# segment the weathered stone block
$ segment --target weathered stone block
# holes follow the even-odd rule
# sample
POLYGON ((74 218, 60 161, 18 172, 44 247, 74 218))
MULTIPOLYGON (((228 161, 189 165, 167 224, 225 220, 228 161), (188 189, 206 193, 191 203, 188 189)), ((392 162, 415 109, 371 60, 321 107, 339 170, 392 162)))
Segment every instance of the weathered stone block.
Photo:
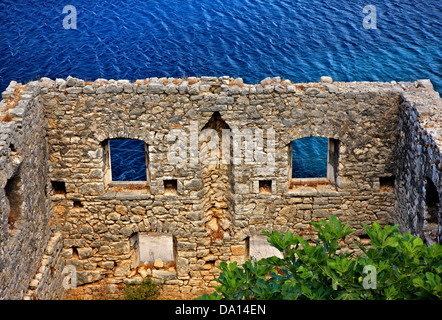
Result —
POLYGON ((320 90, 316 88, 312 87, 308 88, 307 88, 305 92, 306 94, 311 96, 315 96, 320 93, 320 90))
POLYGON ((149 93, 155 93, 153 94, 163 93, 164 89, 164 85, 158 82, 152 82, 148 84, 147 89, 149 93))
POLYGON ((120 241, 122 242, 113 243, 109 245, 110 248, 112 253, 116 255, 126 254, 129 253, 130 249, 130 245, 128 241, 120 241))
POLYGON ((99 195, 103 193, 104 193, 104 188, 103 183, 86 183, 81 186, 80 185, 79 191, 80 193, 88 195, 99 195))
POLYGON ((187 181, 185 179, 184 183, 184 187, 185 189, 197 191, 201 189, 202 187, 202 181, 199 179, 194 179, 187 181))
POLYGON ((235 193, 242 194, 249 194, 250 192, 250 188, 248 184, 241 184, 237 183, 234 185, 234 189, 235 193))
POLYGON ((79 258, 80 259, 86 259, 92 256, 93 253, 92 248, 78 248, 77 250, 79 258))
POLYGON ((152 277, 155 278, 159 279, 162 281, 164 281, 176 279, 177 275, 177 272, 172 271, 160 270, 152 270, 152 277))
POLYGON ((86 284, 95 282, 100 280, 103 279, 104 275, 103 271, 98 270, 95 270, 91 271, 78 271, 77 274, 77 286, 80 286, 86 284))
POLYGON ((226 96, 218 96, 216 100, 216 104, 219 105, 233 104, 234 102, 234 97, 226 96))

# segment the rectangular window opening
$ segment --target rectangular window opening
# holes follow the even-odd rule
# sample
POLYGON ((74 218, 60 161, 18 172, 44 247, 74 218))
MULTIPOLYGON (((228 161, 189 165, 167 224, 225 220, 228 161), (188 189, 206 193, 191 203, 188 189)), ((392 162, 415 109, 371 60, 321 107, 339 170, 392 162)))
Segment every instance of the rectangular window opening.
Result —
POLYGON ((439 194, 435 185, 430 178, 426 177, 425 190, 425 208, 423 228, 424 236, 424 242, 430 246, 436 243, 441 243, 441 238, 439 232, 439 227, 440 223, 439 218, 440 214, 439 210, 440 199, 439 194))
POLYGON ((148 181, 147 162, 148 158, 147 151, 147 146, 144 141, 135 139, 109 139, 104 145, 104 163, 105 177, 110 181, 114 182, 125 181, 125 182, 132 181, 148 181))
POLYGON ((73 207, 76 208, 83 208, 83 205, 81 201, 74 200, 73 203, 73 207))
POLYGON ((368 234, 364 233, 366 234, 362 234, 358 236, 362 241, 363 239, 366 240, 370 240, 370 236, 369 238, 368 234))
POLYGON ((250 236, 247 236, 245 240, 245 259, 248 260, 250 259, 250 236))
POLYGON ((339 160, 339 141, 335 139, 323 137, 306 137, 291 141, 289 148, 289 154, 290 164, 289 162, 290 174, 289 179, 291 188, 298 184, 306 184, 311 185, 336 183, 339 160))
POLYGON ((103 152, 103 163, 104 181, 105 187, 110 187, 116 191, 146 192, 149 188, 148 150, 148 146, 144 141, 135 139, 109 139, 102 142, 103 152))
POLYGON ((385 177, 379 177, 380 192, 390 192, 394 190, 395 178, 394 176, 387 176, 385 177))
POLYGON ((359 235, 358 234, 359 239, 359 243, 364 246, 365 245, 369 245, 371 241, 370 236, 369 238, 368 234, 364 233, 359 235))
POLYGON ((8 213, 8 222, 9 230, 13 230, 16 226, 17 221, 21 218, 22 212, 23 197, 21 188, 22 184, 21 179, 21 175, 17 174, 9 179, 6 184, 5 189, 6 201, 8 213))
POLYGON ((52 186, 54 195, 66 195, 66 189, 65 182, 61 181, 51 181, 52 186))
POLYGON ((177 180, 175 179, 172 179, 168 180, 163 180, 164 184, 164 193, 167 194, 177 194, 177 180))
POLYGON ((272 192, 272 180, 260 180, 259 183, 259 193, 262 194, 271 194, 272 192))
POLYGON ((154 233, 149 232, 145 233, 138 233, 138 256, 139 262, 144 263, 153 267, 158 268, 167 268, 175 266, 176 256, 176 241, 172 234, 164 233, 154 233))
POLYGON ((267 240, 267 236, 261 235, 252 235, 248 237, 246 245, 248 249, 246 255, 249 258, 254 258, 258 260, 269 257, 276 256, 282 259, 282 255, 279 250, 272 246, 270 244, 267 240))

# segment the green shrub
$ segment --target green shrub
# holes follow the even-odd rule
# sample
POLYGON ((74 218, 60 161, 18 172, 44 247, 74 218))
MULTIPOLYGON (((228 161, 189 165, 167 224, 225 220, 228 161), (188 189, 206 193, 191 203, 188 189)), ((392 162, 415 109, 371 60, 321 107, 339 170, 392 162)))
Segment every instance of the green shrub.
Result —
POLYGON ((136 283, 134 282, 125 284, 123 300, 155 300, 159 296, 160 290, 160 286, 153 281, 151 277, 145 277, 141 283, 136 283))
POLYGON ((387 226, 383 229, 376 223, 369 227, 363 223, 364 228, 371 240, 371 248, 367 249, 357 244, 364 254, 360 257, 353 252, 349 254, 338 254, 338 241, 355 231, 345 226, 334 216, 330 216, 329 221, 323 220, 311 223, 318 231, 318 238, 313 245, 301 237, 288 232, 284 234, 264 232, 268 238, 268 242, 282 253, 283 258, 274 257, 258 260, 248 260, 241 267, 235 262, 228 264, 222 261, 218 267, 222 272, 217 280, 220 284, 212 295, 205 294, 200 299, 325 299, 329 300, 340 299, 442 299, 441 273, 442 269, 442 245, 436 244, 428 248, 421 239, 408 233, 400 236, 398 226, 387 226))

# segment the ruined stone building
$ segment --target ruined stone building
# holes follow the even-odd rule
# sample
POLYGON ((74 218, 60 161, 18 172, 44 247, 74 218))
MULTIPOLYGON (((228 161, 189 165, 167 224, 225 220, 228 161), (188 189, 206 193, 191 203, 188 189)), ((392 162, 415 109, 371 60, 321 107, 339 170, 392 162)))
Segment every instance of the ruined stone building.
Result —
POLYGON ((441 241, 442 162, 441 99, 428 80, 409 82, 334 82, 328 77, 322 77, 321 82, 296 84, 278 78, 266 79, 255 85, 244 84, 241 79, 210 77, 180 79, 154 78, 132 82, 99 79, 92 82, 70 77, 53 81, 46 78, 24 85, 11 82, 1 101, 0 148, 0 299, 57 299, 68 296, 91 298, 99 296, 103 287, 111 294, 117 294, 125 282, 139 280, 147 276, 163 283, 164 294, 178 298, 190 298, 209 291, 219 273, 216 267, 221 261, 242 261, 272 253, 262 236, 262 231, 290 231, 308 238, 316 237, 310 223, 334 214, 357 231, 342 243, 342 251, 354 248, 354 241, 369 241, 360 223, 398 224, 401 230, 420 236, 429 245, 441 241), (117 181, 113 180, 110 140, 123 138, 141 141, 144 147, 146 181, 117 181), (321 178, 296 177, 292 175, 292 146, 295 140, 308 137, 323 137, 327 145, 326 174, 321 178), (75 276, 77 289, 67 282, 67 276, 75 276))

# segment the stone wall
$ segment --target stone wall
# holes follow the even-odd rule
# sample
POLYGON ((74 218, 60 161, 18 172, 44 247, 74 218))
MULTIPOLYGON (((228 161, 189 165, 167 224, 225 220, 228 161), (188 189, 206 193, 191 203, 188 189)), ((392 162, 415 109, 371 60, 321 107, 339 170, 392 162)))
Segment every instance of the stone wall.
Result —
MULTIPOLYGON (((260 234, 263 230, 293 231, 307 237, 316 236, 309 223, 334 214, 357 230, 356 235, 365 238, 361 223, 377 221, 384 225, 393 221, 394 193, 390 184, 381 185, 380 179, 394 176, 394 149, 401 93, 413 84, 407 83, 332 83, 327 79, 320 83, 293 84, 279 79, 266 79, 259 85, 245 85, 241 79, 203 77, 183 79, 153 78, 134 82, 99 79, 91 84, 75 78, 42 81, 41 98, 49 126, 50 180, 64 183, 65 193, 53 196, 57 228, 62 232, 64 241, 63 255, 67 264, 74 265, 78 271, 79 292, 90 298, 99 283, 106 283, 111 293, 116 293, 124 281, 140 278, 148 274, 165 284, 165 291, 177 297, 188 297, 210 290, 218 273, 216 266, 220 261, 243 261, 248 257, 249 237, 260 234), (247 164, 249 142, 232 141, 231 147, 241 146, 242 154, 226 164, 204 165, 189 147, 186 163, 171 164, 167 153, 176 141, 169 141, 168 135, 173 129, 182 130, 187 146, 197 142, 204 129, 214 129, 221 138, 223 129, 242 131, 262 129, 264 139, 260 151, 266 160, 274 160, 274 169, 267 166, 270 162, 247 164), (323 136, 339 142, 339 157, 335 183, 291 182, 289 147, 292 140, 309 136, 323 136), (148 146, 148 182, 144 189, 110 183, 106 178, 106 139, 128 138, 143 140, 148 146), (174 237, 176 260, 173 265, 160 263, 154 266, 137 262, 136 234, 149 232, 168 233, 174 237), (176 192, 165 192, 163 180, 176 180, 176 192), (260 192, 259 184, 264 180, 269 183, 270 192, 260 192), (275 134, 274 153, 269 138, 272 129, 275 134)), ((352 238, 343 247, 354 247, 352 238)), ((199 140, 201 150, 205 149, 205 143, 199 140)))
POLYGON ((434 91, 430 82, 423 80, 417 82, 419 92, 406 92, 402 93, 403 101, 400 107, 400 119, 398 129, 399 137, 397 147, 398 159, 395 171, 396 179, 396 196, 398 200, 395 206, 394 220, 400 227, 402 232, 407 231, 424 239, 427 245, 431 245, 437 242, 442 243, 442 216, 441 212, 442 206, 441 202, 442 196, 442 168, 441 159, 442 135, 441 116, 442 104, 438 93, 434 91))
POLYGON ((38 83, 32 83, 25 86, 13 82, 3 94, 4 99, 0 104, 2 116, 2 123, 0 127, 0 223, 0 299, 52 299, 59 298, 62 293, 61 276, 63 265, 61 257, 61 233, 56 236, 52 218, 52 202, 48 177, 48 156, 45 133, 45 120, 42 106, 39 102, 40 87, 38 83))
POLYGON ((70 291, 67 297, 84 299, 113 297, 119 294, 127 281, 138 281, 149 275, 163 284, 163 295, 175 298, 190 298, 211 290, 220 271, 215 267, 222 261, 243 261, 253 255, 273 252, 263 247, 262 231, 291 231, 310 239, 317 237, 310 223, 333 214, 357 231, 341 243, 343 251, 356 247, 354 241, 368 242, 361 223, 399 224, 402 230, 430 237, 442 222, 433 219, 440 199, 439 134, 440 99, 427 81, 390 83, 370 82, 338 83, 324 76, 319 83, 295 83, 277 78, 268 78, 255 85, 246 84, 240 79, 209 77, 180 79, 168 78, 152 78, 133 82, 99 79, 93 82, 68 77, 54 81, 46 78, 28 84, 22 93, 12 85, 4 94, 2 132, 0 137, 2 186, 0 204, 2 212, 0 298, 36 299, 57 298, 63 293, 61 269, 64 263, 75 270, 77 289, 70 291), (139 139, 146 143, 147 182, 112 182, 108 140, 115 138, 139 139), (311 135, 329 138, 328 179, 291 179, 291 141, 311 135), (19 203, 24 202, 20 210, 10 210, 8 202, 19 203), (8 216, 19 217, 17 224, 8 221, 8 216), (21 193, 15 191, 17 185, 23 185, 21 193), (209 162, 219 155, 221 162, 209 162), (422 214, 412 216, 415 209, 422 214))

